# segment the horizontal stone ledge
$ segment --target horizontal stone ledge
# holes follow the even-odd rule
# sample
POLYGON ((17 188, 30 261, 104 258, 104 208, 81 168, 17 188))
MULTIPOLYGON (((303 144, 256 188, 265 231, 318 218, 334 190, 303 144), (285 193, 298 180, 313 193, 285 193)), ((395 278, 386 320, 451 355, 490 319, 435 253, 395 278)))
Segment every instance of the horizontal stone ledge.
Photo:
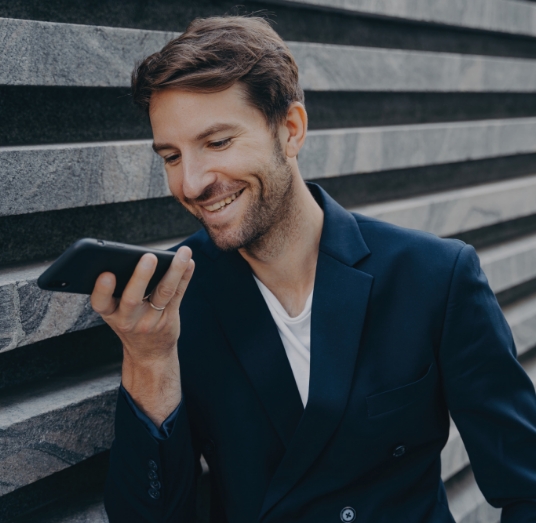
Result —
MULTIPOLYGON (((457 54, 399 50, 298 42, 287 42, 300 69, 300 83, 304 89, 316 91, 392 91, 445 92, 534 92, 536 88, 536 61, 517 58, 499 58, 457 54)), ((124 87, 130 85, 130 74, 136 61, 159 49, 177 33, 54 23, 2 18, 0 22, 0 34, 4 35, 0 56, 3 66, 0 72, 0 85, 35 85, 124 87)))
MULTIPOLYGON (((473 29, 536 37, 536 6, 526 1, 502 0, 452 0, 441 2, 430 0, 398 0, 394 2, 379 2, 375 0, 270 0, 270 3, 313 8, 346 13, 350 14, 392 18, 410 22, 429 23, 445 25, 468 29, 473 29)), ((266 5, 266 0, 252 0, 261 2, 266 5)))
POLYGON ((506 242, 479 250, 479 256, 481 261, 481 265, 487 277, 491 287, 496 294, 510 288, 536 278, 536 234, 506 242))
POLYGON ((88 144, 73 144, 9 147, 0 148, 0 177, 3 181, 0 199, 0 216, 30 213, 161 197, 170 195, 161 158, 152 151, 150 140, 88 144))
MULTIPOLYGON (((21 268, 13 268, 0 270, 0 309, 2 313, 0 320, 0 352, 10 350, 67 333, 86 329, 102 324, 103 320, 91 307, 88 296, 76 294, 42 291, 37 285, 37 278, 50 264, 35 264, 21 268)), ((147 244, 145 246, 161 249, 167 249, 181 242, 183 238, 169 240, 147 244)))
MULTIPOLYGON (((0 177, 5 180, 0 198, 0 216, 14 215, 167 196, 170 194, 161 158, 153 152, 149 140, 37 146, 0 147, 0 177)), ((536 117, 523 118, 374 127, 310 131, 300 155, 299 164, 303 177, 308 180, 467 161, 488 159, 536 152, 536 117)))
POLYGON ((472 187, 453 190, 405 199, 357 207, 353 211, 404 227, 426 231, 441 236, 454 236, 461 233, 534 214, 536 213, 536 174, 530 176, 472 187))
POLYGON ((405 125, 310 131, 300 154, 299 163, 302 174, 305 179, 311 179, 441 164, 536 152, 536 118, 525 118, 405 125))
POLYGON ((0 401, 0 496, 80 462, 110 447, 113 437, 113 420, 117 391, 120 380, 120 365, 114 365, 100 371, 57 379, 52 383, 4 397, 0 401))

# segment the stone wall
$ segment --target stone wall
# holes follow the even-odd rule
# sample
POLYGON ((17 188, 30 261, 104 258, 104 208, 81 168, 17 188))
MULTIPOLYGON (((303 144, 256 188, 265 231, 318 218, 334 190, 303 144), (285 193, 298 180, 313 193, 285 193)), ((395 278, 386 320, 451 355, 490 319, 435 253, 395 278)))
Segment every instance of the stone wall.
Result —
MULTIPOLYGON (((0 521, 54 523, 107 521, 102 506, 102 489, 113 432, 113 410, 119 380, 120 348, 114 335, 91 310, 86 297, 41 292, 35 284, 37 276, 75 239, 86 236, 166 247, 198 229, 196 223, 171 199, 160 160, 150 149, 151 132, 147 119, 132 106, 128 95, 129 75, 135 60, 161 47, 195 16, 261 11, 269 15, 297 58, 310 119, 310 133, 299 162, 304 177, 318 182, 346 207, 390 222, 464 240, 476 246, 484 269, 511 326, 521 361, 532 379, 536 380, 536 37, 536 4, 517 0, 399 0, 329 0, 245 1, 239 9, 230 0, 140 1, 114 0, 0 0, 0 373, 0 521)), ((463 444, 454 425, 443 455, 443 473, 452 510, 459 523, 493 523, 500 519, 478 491, 463 444)), ((199 519, 206 522, 206 489, 200 489, 199 519)))

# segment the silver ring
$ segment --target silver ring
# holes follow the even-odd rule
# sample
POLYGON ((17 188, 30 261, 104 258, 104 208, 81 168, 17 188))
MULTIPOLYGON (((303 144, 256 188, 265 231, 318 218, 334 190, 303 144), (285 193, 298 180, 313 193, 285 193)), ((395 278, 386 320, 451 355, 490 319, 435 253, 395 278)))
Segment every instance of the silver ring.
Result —
POLYGON ((162 312, 165 308, 165 306, 163 307, 158 307, 153 304, 149 299, 148 301, 150 305, 154 310, 162 312))
POLYGON ((149 294, 142 299, 142 301, 148 301, 149 305, 155 310, 161 312, 165 309, 165 305, 164 307, 158 307, 153 304, 150 299, 151 295, 152 294, 149 294))

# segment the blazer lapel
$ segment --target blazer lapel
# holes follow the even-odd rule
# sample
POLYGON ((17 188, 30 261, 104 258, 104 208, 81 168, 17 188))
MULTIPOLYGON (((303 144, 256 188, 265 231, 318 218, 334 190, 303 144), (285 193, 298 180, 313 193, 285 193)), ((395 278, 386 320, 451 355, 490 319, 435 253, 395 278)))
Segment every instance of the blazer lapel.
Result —
POLYGON ((292 371, 276 326, 269 310, 253 278, 250 267, 237 251, 215 254, 215 261, 203 282, 207 297, 213 304, 223 329, 232 348, 241 364, 282 441, 287 448, 304 410, 292 371))
POLYGON ((353 268, 355 264, 369 253, 354 217, 335 202, 317 186, 308 183, 311 191, 324 210, 324 223, 316 272, 312 309, 310 389, 307 406, 293 437, 268 489, 259 518, 260 519, 283 498, 305 473, 319 455, 336 429, 344 413, 352 385, 360 339, 363 328, 373 276, 353 268))

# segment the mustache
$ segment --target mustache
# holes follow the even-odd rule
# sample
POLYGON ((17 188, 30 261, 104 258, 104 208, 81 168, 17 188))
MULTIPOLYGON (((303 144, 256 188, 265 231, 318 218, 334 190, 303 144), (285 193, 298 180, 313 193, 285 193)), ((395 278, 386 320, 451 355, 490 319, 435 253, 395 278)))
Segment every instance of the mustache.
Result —
POLYGON ((217 196, 237 192, 245 187, 242 183, 239 182, 230 184, 226 183, 216 183, 209 186, 205 188, 201 194, 197 197, 193 199, 185 197, 185 195, 183 199, 184 203, 201 205, 204 203, 217 196))

